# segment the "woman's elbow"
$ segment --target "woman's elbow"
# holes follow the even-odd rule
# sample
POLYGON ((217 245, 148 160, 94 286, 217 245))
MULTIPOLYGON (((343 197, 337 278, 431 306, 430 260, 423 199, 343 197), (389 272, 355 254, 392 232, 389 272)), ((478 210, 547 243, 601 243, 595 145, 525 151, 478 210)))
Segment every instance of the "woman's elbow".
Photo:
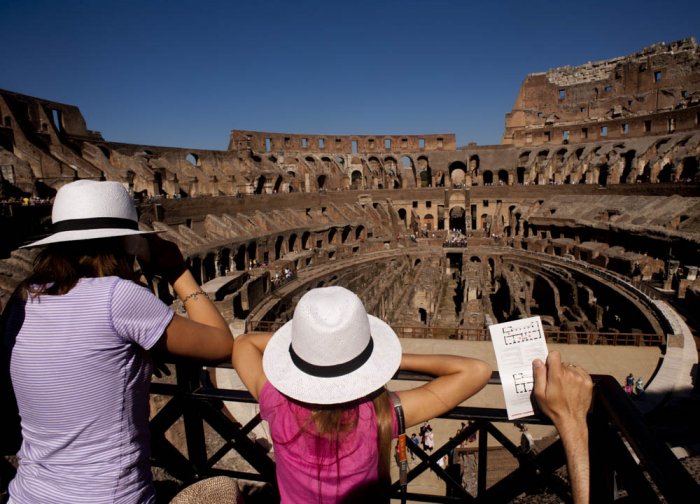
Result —
POLYGON ((475 365, 474 375, 475 379, 480 385, 480 389, 486 386, 492 375, 492 370, 491 366, 487 362, 480 360, 476 360, 475 365))

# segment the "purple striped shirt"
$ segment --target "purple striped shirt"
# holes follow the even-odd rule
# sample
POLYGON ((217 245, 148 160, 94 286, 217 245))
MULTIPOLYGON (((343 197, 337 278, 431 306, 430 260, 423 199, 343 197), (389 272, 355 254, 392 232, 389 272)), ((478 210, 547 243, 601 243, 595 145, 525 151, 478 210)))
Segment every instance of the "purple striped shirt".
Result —
POLYGON ((152 364, 146 351, 155 345, 172 319, 173 312, 148 290, 132 282, 115 277, 83 278, 71 291, 61 296, 44 295, 26 302, 23 326, 18 334, 12 353, 10 372, 22 421, 23 443, 18 454, 19 464, 17 475, 10 484, 10 493, 15 503, 149 503, 154 501, 149 461, 148 394, 152 364))

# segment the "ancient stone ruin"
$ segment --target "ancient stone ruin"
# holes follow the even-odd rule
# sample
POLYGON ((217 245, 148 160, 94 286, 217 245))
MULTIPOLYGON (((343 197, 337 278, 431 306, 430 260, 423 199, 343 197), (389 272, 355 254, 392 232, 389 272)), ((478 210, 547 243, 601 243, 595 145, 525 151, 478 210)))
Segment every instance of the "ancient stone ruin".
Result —
MULTIPOLYGON (((160 230, 182 247, 196 276, 230 319, 246 320, 250 327, 286 321, 296 300, 307 288, 338 283, 357 291, 371 311, 401 328, 405 336, 465 339, 481 336, 487 323, 540 314, 547 329, 592 335, 604 342, 619 335, 668 335, 665 319, 637 294, 639 289, 667 293, 688 306, 697 306, 700 290, 697 270, 700 263, 700 50, 694 38, 671 43, 655 45, 629 56, 526 76, 507 119, 502 145, 458 145, 454 134, 396 135, 346 135, 231 131, 228 150, 220 151, 116 143, 89 129, 78 107, 0 90, 0 180, 3 238, 0 250, 0 301, 4 303, 14 287, 29 271, 34 252, 16 248, 47 228, 50 212, 49 200, 60 186, 78 178, 117 180, 127 186, 139 204, 142 225, 160 230)), ((164 287, 155 286, 164 299, 173 299, 164 287)))

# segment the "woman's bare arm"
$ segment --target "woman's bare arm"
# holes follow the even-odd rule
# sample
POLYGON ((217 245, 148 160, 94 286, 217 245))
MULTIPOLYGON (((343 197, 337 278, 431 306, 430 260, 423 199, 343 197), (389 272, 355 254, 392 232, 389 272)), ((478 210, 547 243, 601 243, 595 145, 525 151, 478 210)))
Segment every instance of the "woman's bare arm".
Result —
POLYGON ((482 389, 487 383, 491 375, 491 368, 486 362, 476 359, 451 355, 429 355, 403 354, 400 369, 435 376, 436 378, 414 389, 397 392, 404 410, 406 428, 416 425, 440 415, 452 409, 482 389))
POLYGON ((567 465, 573 498, 575 504, 587 504, 590 498, 589 494, 590 476, 588 442, 588 429, 586 418, 592 399, 592 380, 587 372, 575 366, 562 366, 560 352, 553 351, 548 355, 546 364, 537 358, 533 363, 534 394, 541 409, 551 419, 558 430, 566 453, 567 465))
POLYGON ((261 390, 267 379, 264 373, 262 363, 262 359, 265 348, 273 333, 253 333, 244 334, 237 336, 235 340, 232 361, 234 367, 241 380, 253 397, 257 400, 261 390))
POLYGON ((176 244, 162 239, 154 235, 150 235, 147 240, 149 245, 138 257, 141 267, 153 274, 158 274, 171 283, 176 294, 182 302, 187 313, 187 318, 175 314, 156 347, 176 355, 214 361, 230 359, 233 345, 233 339, 228 325, 214 304, 202 290, 186 266, 183 258, 176 244))

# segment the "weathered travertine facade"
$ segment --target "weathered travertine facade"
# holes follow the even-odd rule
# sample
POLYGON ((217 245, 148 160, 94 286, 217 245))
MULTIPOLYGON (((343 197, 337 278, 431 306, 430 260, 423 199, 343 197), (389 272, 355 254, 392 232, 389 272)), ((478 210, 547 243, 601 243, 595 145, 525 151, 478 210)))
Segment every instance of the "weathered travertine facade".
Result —
POLYGON ((608 139, 624 139, 697 130, 700 116, 700 48, 694 39, 690 38, 668 44, 656 44, 632 55, 573 67, 564 67, 528 75, 522 85, 512 112, 506 115, 506 131, 503 138, 503 144, 520 146, 550 144, 582 143, 608 139))

